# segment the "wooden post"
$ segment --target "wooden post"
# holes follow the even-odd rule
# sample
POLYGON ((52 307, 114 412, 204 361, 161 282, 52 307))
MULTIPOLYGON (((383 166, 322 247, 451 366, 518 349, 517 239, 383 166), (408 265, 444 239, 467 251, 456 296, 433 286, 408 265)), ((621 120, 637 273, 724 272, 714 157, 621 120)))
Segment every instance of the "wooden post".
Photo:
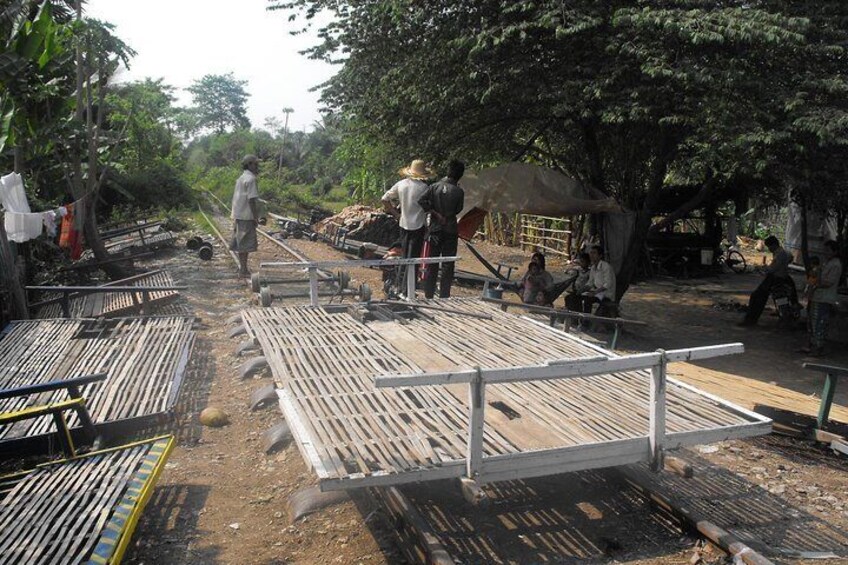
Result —
MULTIPOLYGON (((83 428, 89 436, 89 440, 93 442, 96 439, 97 435, 96 429, 85 404, 83 402, 76 410, 78 417, 83 428)), ((67 389, 70 397, 74 399, 82 398, 80 389, 76 386, 69 386, 67 389)))
POLYGON ((142 314, 146 315, 150 314, 150 302, 151 300, 150 291, 146 289, 142 291, 142 301, 141 310, 142 314))
POLYGON ((415 275, 415 263, 411 263, 407 265, 406 280, 406 301, 414 301, 415 299, 416 278, 415 275))
POLYGON ((314 267, 309 267, 308 269, 310 288, 310 300, 311 306, 315 307, 319 307, 319 297, 318 284, 317 269, 314 267))
POLYGON ((663 463, 666 426, 666 375, 667 361, 666 352, 661 349, 656 351, 661 354, 659 362, 651 368, 650 413, 650 422, 649 435, 652 459, 650 468, 655 472, 663 469, 663 463))
POLYGON ((64 318, 71 318, 70 299, 70 291, 62 291, 61 306, 63 313, 64 318))
POLYGON ((476 367, 477 374, 469 384, 469 428, 467 462, 467 477, 476 480, 479 475, 482 461, 482 451, 484 416, 485 394, 485 385, 480 368, 476 367))
POLYGON ((54 422, 57 428, 57 433, 60 445, 65 453, 68 457, 74 457, 76 454, 72 438, 63 414, 58 410, 53 412, 54 422))
POLYGON ((821 401, 817 418, 817 428, 822 429, 828 423, 829 415, 832 405, 836 387, 837 379, 837 375, 830 372, 826 373, 826 374, 821 401))

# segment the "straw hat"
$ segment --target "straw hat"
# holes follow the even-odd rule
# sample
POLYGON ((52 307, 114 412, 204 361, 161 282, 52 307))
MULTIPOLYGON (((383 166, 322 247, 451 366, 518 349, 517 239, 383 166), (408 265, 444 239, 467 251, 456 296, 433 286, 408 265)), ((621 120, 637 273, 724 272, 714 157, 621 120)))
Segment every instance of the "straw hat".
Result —
POLYGON ((400 175, 419 180, 427 179, 434 175, 433 171, 427 167, 424 161, 419 159, 417 159, 412 161, 409 167, 406 167, 399 170, 400 175))

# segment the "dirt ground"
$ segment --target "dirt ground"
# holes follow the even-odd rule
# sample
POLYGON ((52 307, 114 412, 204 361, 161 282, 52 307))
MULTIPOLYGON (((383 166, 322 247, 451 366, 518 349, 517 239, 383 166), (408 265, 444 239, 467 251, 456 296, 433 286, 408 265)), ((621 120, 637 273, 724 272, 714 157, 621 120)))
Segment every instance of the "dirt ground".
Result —
MULTIPOLYGON (((179 245, 144 266, 169 269, 176 284, 190 285, 182 300, 199 319, 198 340, 173 431, 180 441, 140 522, 125 561, 136 564, 406 563, 392 533, 392 524, 366 495, 325 509, 291 524, 287 511, 287 496, 315 482, 294 445, 270 455, 263 454, 260 434, 282 418, 276 405, 251 412, 247 404, 251 392, 271 381, 263 375, 241 381, 238 369, 244 359, 234 355, 241 338, 228 338, 229 319, 256 300, 218 241, 214 259, 205 263, 179 245), (219 429, 200 427, 197 417, 205 406, 218 406, 228 413, 231 424, 219 429)), ((568 563, 572 562, 685 563, 697 552, 708 563, 722 560, 720 552, 702 550, 699 543, 636 495, 616 471, 556 477, 493 489, 494 508, 487 515, 468 509, 446 488, 430 485, 406 490, 407 496, 443 530, 443 543, 465 563, 568 563)), ((762 386, 766 392, 787 391, 787 403, 809 412, 816 407, 822 376, 804 370, 795 349, 803 343, 803 332, 782 332, 766 313, 759 329, 745 330, 734 325, 741 315, 725 308, 737 296, 703 291, 716 287, 750 289, 756 285, 757 275, 726 275, 711 280, 653 281, 633 286, 622 304, 622 316, 649 322, 648 328, 624 334, 621 349, 636 351, 740 341, 747 347, 744 355, 692 365, 674 366, 673 374, 747 405, 758 404, 750 386, 762 386)), ((848 557, 848 459, 802 441, 773 435, 751 440, 726 442, 685 453, 707 477, 719 478, 735 488, 734 495, 752 515, 730 520, 778 546, 816 548, 848 557), (801 541, 786 533, 797 530, 810 533, 801 541), (769 519, 769 536, 757 520, 769 519)), ((523 266, 527 253, 483 244, 479 249, 493 260, 523 266)), ((290 243, 313 260, 342 257, 323 243, 299 240, 290 243)), ((250 257, 253 271, 261 260, 291 260, 278 248, 260 238, 260 251, 250 257)), ((709 499, 732 505, 716 491, 707 496, 693 487, 665 485, 700 501, 709 499)), ((354 279, 380 289, 379 272, 356 268, 354 279)), ((463 269, 484 272, 470 254, 461 250, 463 269)), ((828 363, 848 365, 846 348, 826 358, 828 363)), ((848 406, 848 387, 841 387, 836 403, 848 406)), ((480 290, 459 287, 454 294, 478 297, 480 290)))

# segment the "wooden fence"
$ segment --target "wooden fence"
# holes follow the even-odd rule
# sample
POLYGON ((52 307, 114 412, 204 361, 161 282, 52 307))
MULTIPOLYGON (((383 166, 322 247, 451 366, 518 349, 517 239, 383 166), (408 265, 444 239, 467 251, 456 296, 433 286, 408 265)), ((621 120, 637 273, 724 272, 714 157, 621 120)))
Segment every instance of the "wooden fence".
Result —
POLYGON ((520 243, 522 250, 539 250, 549 254, 570 258, 572 249, 572 237, 571 220, 567 218, 559 218, 525 214, 521 216, 520 243))

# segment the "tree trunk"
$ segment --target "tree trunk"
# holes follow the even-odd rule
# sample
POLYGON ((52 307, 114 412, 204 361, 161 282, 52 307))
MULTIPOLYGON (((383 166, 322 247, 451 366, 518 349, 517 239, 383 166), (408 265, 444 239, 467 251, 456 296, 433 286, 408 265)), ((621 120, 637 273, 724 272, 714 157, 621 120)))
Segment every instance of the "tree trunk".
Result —
POLYGON ((657 208, 661 191, 667 173, 668 165, 676 148, 676 141, 671 135, 662 135, 648 182, 647 194, 641 210, 637 212, 633 236, 631 241, 621 269, 616 278, 616 301, 621 299, 635 276, 642 258, 651 224, 653 213, 657 208))
POLYGON ((2 279, 4 284, 9 290, 12 300, 13 307, 12 312, 14 319, 29 319, 26 297, 24 290, 19 278, 16 266, 16 262, 10 246, 5 228, 5 220, 4 215, 0 212, 0 267, 2 267, 2 279))
MULTIPOLYGON (((94 125, 92 121, 91 74, 83 54, 82 41, 77 43, 76 58, 76 101, 75 118, 81 122, 85 119, 87 135, 88 175, 87 182, 84 182, 82 174, 82 159, 78 153, 72 156, 74 198, 80 200, 77 206, 78 212, 83 214, 83 232, 86 242, 97 261, 108 261, 109 255, 100 237, 97 225, 96 208, 99 183, 97 175, 97 151, 94 125)), ((115 262, 101 267, 110 279, 118 280, 127 276, 123 269, 115 262)), ((75 6, 77 22, 82 19, 81 0, 75 0, 75 6)), ((106 110, 101 106, 98 110, 99 117, 106 110)))
POLYGON ((805 270, 808 270, 810 265, 809 245, 808 232, 808 218, 805 198, 799 201, 801 217, 800 215, 801 225, 801 246, 802 258, 805 270))

